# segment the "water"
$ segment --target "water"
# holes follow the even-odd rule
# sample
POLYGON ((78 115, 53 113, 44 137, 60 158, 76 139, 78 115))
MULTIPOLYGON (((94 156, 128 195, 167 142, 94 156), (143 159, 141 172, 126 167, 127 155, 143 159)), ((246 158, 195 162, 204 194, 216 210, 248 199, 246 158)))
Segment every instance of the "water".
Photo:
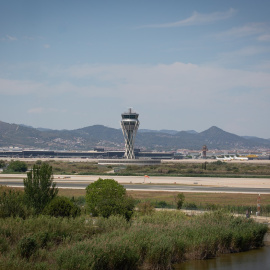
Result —
POLYGON ((267 246, 260 249, 239 253, 223 255, 214 259, 195 261, 189 261, 175 266, 175 269, 180 270, 195 270, 193 269, 200 270, 258 270, 256 269, 263 270, 270 270, 270 246, 267 246))

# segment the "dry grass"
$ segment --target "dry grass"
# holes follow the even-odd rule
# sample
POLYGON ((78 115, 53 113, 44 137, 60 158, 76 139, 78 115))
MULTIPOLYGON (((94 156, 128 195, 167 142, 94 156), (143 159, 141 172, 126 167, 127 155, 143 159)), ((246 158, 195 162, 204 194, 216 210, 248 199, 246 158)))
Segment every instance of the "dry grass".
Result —
MULTIPOLYGON (((195 193, 185 192, 185 202, 190 203, 194 203, 198 205, 203 204, 229 205, 236 206, 245 206, 256 205, 257 201, 258 195, 254 194, 227 193, 226 193, 195 193)), ((136 199, 144 201, 148 200, 153 201, 165 201, 172 204, 175 202, 174 198, 179 192, 154 191, 153 191, 127 191, 128 195, 129 195, 136 199)), ((86 193, 84 189, 59 189, 59 195, 69 197, 76 197, 85 196, 86 193)), ((261 205, 270 205, 270 194, 261 194, 261 205)), ((23 190, 23 188, 13 188, 19 190, 23 190)))
POLYGON ((57 189, 59 190, 58 193, 60 196, 73 197, 73 196, 76 197, 85 196, 86 194, 86 190, 84 189, 64 189, 60 188, 62 189, 57 189))
MULTIPOLYGON (((257 199, 258 195, 254 194, 247 194, 225 193, 192 193, 188 192, 184 193, 185 197, 185 202, 198 204, 210 204, 223 205, 244 206, 248 206, 253 204, 256 205, 257 203, 257 199)), ((165 201, 168 203, 174 203, 174 197, 180 192, 167 192, 157 191, 159 192, 153 191, 128 191, 128 194, 132 196, 133 198, 141 200, 161 201, 165 201)), ((270 194, 262 194, 261 197, 261 205, 265 205, 270 204, 270 194)))
MULTIPOLYGON (((258 195, 254 194, 247 194, 225 193, 192 193, 188 192, 184 193, 185 197, 185 202, 191 202, 197 204, 197 205, 202 204, 232 205, 237 206, 243 206, 247 205, 248 206, 252 204, 257 205, 257 199, 258 195)), ((128 195, 129 195, 136 199, 144 201, 146 200, 157 201, 165 201, 168 203, 174 203, 174 197, 180 192, 152 191, 127 191, 128 195)), ((63 196, 73 197, 85 196, 85 190, 69 189, 59 189, 59 194, 63 196)), ((261 205, 265 205, 270 204, 270 194, 261 194, 261 205)))

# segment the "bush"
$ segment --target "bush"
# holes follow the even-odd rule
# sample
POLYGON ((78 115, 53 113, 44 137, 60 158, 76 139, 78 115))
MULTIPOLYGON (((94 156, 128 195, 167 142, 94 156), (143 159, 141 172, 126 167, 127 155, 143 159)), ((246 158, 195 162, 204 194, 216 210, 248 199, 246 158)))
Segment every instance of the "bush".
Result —
POLYGON ((1 160, 0 161, 0 168, 4 168, 6 166, 5 161, 1 160))
POLYGON ((141 204, 140 202, 137 206, 138 210, 138 212, 143 215, 148 215, 152 214, 155 210, 154 206, 149 202, 143 202, 141 204))
POLYGON ((27 164, 25 162, 17 160, 18 161, 11 161, 7 167, 6 171, 9 172, 26 172, 27 170, 27 164))
POLYGON ((0 216, 1 218, 14 217, 19 217, 24 218, 29 215, 30 215, 31 211, 26 209, 26 207, 24 204, 24 197, 22 192, 16 191, 12 189, 5 189, 1 186, 0 193, 0 216))
POLYGON ((86 201, 88 209, 93 216, 102 216, 107 218, 112 215, 120 215, 124 216, 128 220, 130 219, 133 213, 133 210, 135 206, 135 202, 132 198, 127 196, 125 188, 114 180, 112 179, 104 179, 99 178, 97 181, 87 186, 86 191, 86 201))
POLYGON ((1 237, 0 240, 0 254, 1 254, 5 253, 8 249, 8 244, 6 238, 1 237))
POLYGON ((177 209, 181 209, 185 199, 185 197, 183 193, 179 193, 175 198, 176 202, 176 205, 177 209))
POLYGON ((25 258, 29 259, 31 255, 32 255, 37 251, 38 247, 36 240, 32 237, 28 236, 30 237, 23 237, 18 244, 18 251, 19 255, 23 258, 25 258))
POLYGON ((79 207, 72 202, 72 201, 65 197, 55 197, 45 208, 43 212, 45 214, 56 217, 70 217, 70 216, 74 217, 79 216, 81 211, 79 207))
POLYGON ((196 204, 194 203, 185 203, 184 206, 185 209, 190 210, 197 210, 198 208, 196 204))
POLYGON ((167 208, 168 206, 167 202, 163 201, 159 201, 155 203, 155 207, 158 208, 167 208))

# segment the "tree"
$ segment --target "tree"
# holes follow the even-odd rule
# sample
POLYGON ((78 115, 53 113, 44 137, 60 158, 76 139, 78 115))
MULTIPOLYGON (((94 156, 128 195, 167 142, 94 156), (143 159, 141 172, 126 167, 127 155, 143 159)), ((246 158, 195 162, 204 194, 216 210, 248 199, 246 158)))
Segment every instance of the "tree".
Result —
POLYGON ((47 204, 43 212, 45 214, 56 217, 75 217, 80 215, 81 211, 79 207, 69 199, 65 197, 59 196, 57 196, 47 204))
POLYGON ((52 166, 46 163, 43 163, 40 165, 35 164, 30 172, 27 173, 27 177, 24 181, 24 188, 26 201, 28 205, 34 208, 37 214, 41 213, 45 206, 58 194, 58 190, 55 183, 54 184, 53 179, 52 166))
POLYGON ((88 209, 93 216, 102 216, 107 218, 112 215, 122 215, 128 220, 131 218, 135 205, 134 199, 127 196, 125 188, 114 180, 112 179, 104 179, 99 178, 98 180, 91 184, 87 186, 86 191, 86 201, 88 209))
POLYGON ((26 163, 22 161, 17 160, 15 161, 11 161, 8 166, 7 169, 7 171, 14 172, 26 172, 27 170, 27 165, 26 163))
POLYGON ((184 194, 183 193, 179 193, 179 194, 176 195, 178 196, 175 196, 176 205, 177 209, 181 209, 183 205, 185 198, 184 194))

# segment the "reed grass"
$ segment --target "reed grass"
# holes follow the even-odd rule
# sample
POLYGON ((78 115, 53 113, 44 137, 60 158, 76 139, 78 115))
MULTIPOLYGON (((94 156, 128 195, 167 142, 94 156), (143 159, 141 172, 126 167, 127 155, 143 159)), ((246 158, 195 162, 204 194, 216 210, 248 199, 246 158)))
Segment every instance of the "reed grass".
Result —
POLYGON ((238 252, 260 247, 262 246, 263 237, 267 230, 266 225, 256 223, 252 220, 234 216, 220 212, 212 212, 199 216, 188 217, 179 211, 156 211, 149 215, 135 215, 129 223, 123 217, 113 216, 107 219, 103 218, 94 218, 87 216, 76 218, 57 218, 42 216, 25 219, 17 218, 0 219, 0 269, 7 269, 143 269, 171 269, 174 263, 178 263, 191 259, 203 259, 215 257, 222 253, 238 252), (25 239, 31 239, 31 253, 27 253, 26 257, 19 252, 25 239))

